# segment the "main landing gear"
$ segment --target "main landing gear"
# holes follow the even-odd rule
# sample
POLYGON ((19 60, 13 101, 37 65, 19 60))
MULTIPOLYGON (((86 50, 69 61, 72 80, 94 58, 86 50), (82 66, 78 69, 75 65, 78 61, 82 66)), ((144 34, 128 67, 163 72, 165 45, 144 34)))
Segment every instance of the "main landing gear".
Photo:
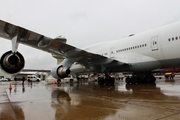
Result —
POLYGON ((133 76, 131 77, 127 76, 129 77, 126 77, 125 82, 128 84, 134 84, 149 83, 155 83, 156 79, 151 73, 146 73, 148 74, 133 74, 133 76))
MULTIPOLYGON (((148 72, 144 73, 135 73, 130 77, 131 76, 126 77, 125 81, 127 85, 128 84, 135 84, 150 83, 155 83, 156 79, 151 73, 152 72, 148 72)), ((99 74, 98 80, 98 84, 102 86, 105 85, 111 85, 113 86, 115 82, 115 79, 112 77, 106 74, 106 75, 101 74, 100 76, 99 74)))
POLYGON ((98 84, 101 86, 105 85, 108 86, 110 85, 113 86, 115 82, 115 79, 112 77, 108 75, 103 76, 105 75, 100 75, 98 78, 98 84))

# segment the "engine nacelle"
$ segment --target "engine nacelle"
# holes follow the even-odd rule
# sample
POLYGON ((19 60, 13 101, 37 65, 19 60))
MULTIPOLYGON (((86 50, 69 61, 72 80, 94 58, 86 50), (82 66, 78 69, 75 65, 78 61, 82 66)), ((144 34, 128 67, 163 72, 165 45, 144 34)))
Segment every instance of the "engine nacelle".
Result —
POLYGON ((55 78, 63 78, 67 77, 70 73, 71 71, 70 70, 66 68, 61 65, 59 66, 57 66, 51 70, 51 75, 55 78))
POLYGON ((12 74, 19 72, 24 68, 25 62, 24 58, 19 52, 13 53, 11 52, 13 51, 9 51, 5 53, 4 53, 1 58, 0 63, 2 69, 6 72, 12 74))

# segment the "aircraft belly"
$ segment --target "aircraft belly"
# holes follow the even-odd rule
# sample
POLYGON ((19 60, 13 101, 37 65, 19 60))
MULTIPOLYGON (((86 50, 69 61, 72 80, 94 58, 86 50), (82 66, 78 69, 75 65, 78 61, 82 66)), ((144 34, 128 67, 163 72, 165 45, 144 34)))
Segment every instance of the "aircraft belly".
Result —
POLYGON ((121 61, 125 63, 130 64, 140 63, 152 61, 156 61, 159 59, 155 59, 155 55, 154 57, 150 56, 137 53, 129 53, 121 55, 120 55, 119 59, 117 56, 116 59, 117 61, 121 61))
POLYGON ((162 65, 161 64, 159 61, 148 61, 150 62, 146 62, 136 63, 132 64, 130 68, 129 67, 130 71, 151 71, 155 69, 161 68, 162 65))
POLYGON ((175 68, 180 67, 180 58, 177 58, 175 59, 161 60, 160 61, 161 65, 162 63, 162 68, 175 68))

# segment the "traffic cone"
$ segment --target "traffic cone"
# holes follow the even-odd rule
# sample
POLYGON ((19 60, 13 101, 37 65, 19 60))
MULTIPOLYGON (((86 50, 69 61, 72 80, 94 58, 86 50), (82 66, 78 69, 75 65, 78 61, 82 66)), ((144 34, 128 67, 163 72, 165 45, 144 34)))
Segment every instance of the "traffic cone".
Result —
POLYGON ((54 79, 54 84, 56 84, 56 81, 54 79))
POLYGON ((11 94, 12 87, 10 82, 10 85, 9 90, 11 94))
POLYGON ((10 85, 9 89, 12 89, 11 82, 10 85))

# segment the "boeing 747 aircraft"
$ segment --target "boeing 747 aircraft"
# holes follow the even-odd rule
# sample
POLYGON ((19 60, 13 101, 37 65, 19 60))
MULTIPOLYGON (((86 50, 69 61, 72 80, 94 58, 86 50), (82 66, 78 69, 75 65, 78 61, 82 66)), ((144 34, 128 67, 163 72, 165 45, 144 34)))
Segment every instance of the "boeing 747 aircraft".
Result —
POLYGON ((133 84, 145 82, 155 82, 155 77, 150 73, 156 69, 173 68, 180 67, 180 22, 175 23, 152 30, 139 34, 129 36, 129 37, 118 40, 108 41, 99 43, 80 49, 70 45, 66 44, 66 38, 60 37, 54 39, 34 32, 13 24, 0 20, 0 37, 7 39, 12 41, 12 50, 9 51, 3 54, 0 61, 1 67, 5 72, 12 74, 16 73, 22 70, 24 66, 25 62, 23 55, 17 51, 18 45, 20 43, 51 53, 53 57, 57 58, 59 60, 63 59, 63 61, 61 62, 51 70, 51 75, 56 78, 59 79, 66 77, 71 73, 79 74, 77 73, 104 73, 107 77, 99 80, 99 85, 110 84, 114 84, 114 80, 109 77, 110 72, 131 72, 133 73, 132 77, 126 77, 126 84, 133 84))

